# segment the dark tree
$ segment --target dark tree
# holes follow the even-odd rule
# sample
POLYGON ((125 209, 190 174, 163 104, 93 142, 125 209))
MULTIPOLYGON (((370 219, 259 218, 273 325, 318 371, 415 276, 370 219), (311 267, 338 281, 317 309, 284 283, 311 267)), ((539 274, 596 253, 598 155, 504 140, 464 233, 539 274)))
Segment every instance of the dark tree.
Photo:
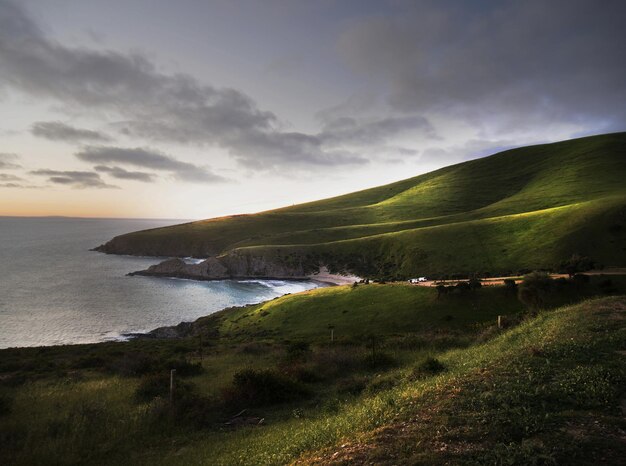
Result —
POLYGON ((469 289, 474 290, 481 288, 482 286, 481 280, 479 278, 473 277, 474 278, 470 278, 470 280, 468 282, 469 289))
POLYGON ((504 280, 504 284, 506 292, 512 294, 516 292, 517 292, 517 285, 514 279, 508 278, 504 280))
POLYGON ((571 279, 575 274, 591 270, 594 266, 594 262, 588 257, 577 254, 573 254, 568 260, 562 262, 559 269, 561 273, 567 273, 571 279))
POLYGON ((545 303, 546 298, 550 291, 552 280, 546 272, 532 272, 532 273, 525 275, 522 281, 518 287, 518 296, 519 300, 535 312, 541 308, 545 303))
POLYGON ((437 297, 438 299, 443 295, 447 294, 448 290, 448 288, 443 284, 439 284, 436 286, 437 294, 438 292, 437 297))

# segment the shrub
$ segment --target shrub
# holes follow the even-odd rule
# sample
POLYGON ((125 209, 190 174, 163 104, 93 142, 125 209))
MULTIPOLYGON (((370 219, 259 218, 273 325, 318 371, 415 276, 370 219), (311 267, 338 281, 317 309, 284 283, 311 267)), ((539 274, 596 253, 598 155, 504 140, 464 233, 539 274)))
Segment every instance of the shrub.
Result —
POLYGON ((0 417, 1 417, 10 413, 11 411, 12 405, 12 401, 9 397, 5 396, 0 396, 0 417))
POLYGON ((559 267, 559 271, 563 273, 567 273, 571 277, 580 272, 584 272, 593 269, 594 265, 594 261, 588 257, 577 254, 573 254, 568 260, 561 262, 559 267))
POLYGON ((163 367, 168 370, 176 369, 176 375, 184 377, 188 376, 199 375, 203 370, 203 366, 199 363, 192 363, 186 360, 182 359, 170 359, 163 364, 163 367))
POLYGON ((458 282, 456 285, 456 289, 457 289, 462 292, 467 291, 468 291, 471 289, 469 283, 467 282, 458 282))
POLYGON ((481 280, 477 278, 473 277, 467 283, 470 290, 475 290, 481 288, 482 286, 481 280))
POLYGON ((337 382, 337 392, 342 393, 353 395, 357 395, 363 391, 367 385, 365 377, 350 377, 342 379, 337 382))
POLYGON ((508 292, 515 292, 517 289, 517 285, 514 279, 507 278, 504 281, 505 290, 508 292))
POLYGON ((616 287, 614 285, 611 279, 605 279, 600 282, 599 285, 600 290, 605 294, 610 294, 618 291, 616 287))
POLYGON ((371 369, 383 369, 393 367, 396 363, 395 359, 390 355, 386 353, 382 352, 374 352, 376 353, 371 353, 366 356, 364 361, 366 366, 371 369))
POLYGON ((572 279, 574 283, 578 286, 582 286, 590 282, 590 278, 588 275, 582 274, 576 273, 578 274, 573 275, 572 279))
POLYGON ((367 385, 366 389, 366 393, 370 394, 374 394, 383 391, 391 389, 398 385, 399 379, 395 376, 386 376, 384 377, 378 377, 373 380, 367 385))
POLYGON ((311 352, 310 343, 303 341, 298 341, 296 342, 292 342, 288 344, 286 349, 287 357, 287 361, 306 361, 310 356, 311 352))
POLYGON ((525 275, 518 288, 518 297, 521 302, 526 305, 532 310, 535 311, 542 307, 550 290, 552 281, 548 274, 544 272, 532 272, 532 273, 525 275))
MULTIPOLYGON (((153 374, 145 376, 141 379, 135 391, 134 396, 135 400, 141 403, 148 402, 157 397, 167 398, 169 395, 169 389, 170 379, 169 374, 162 373, 164 374, 153 374)), ((179 385, 175 388, 180 388, 180 383, 179 385)))
POLYGON ((436 358, 428 357, 414 368, 412 374, 412 378, 419 379, 436 375, 443 372, 447 370, 446 366, 437 359, 436 358))
POLYGON ((138 376, 159 370, 160 366, 159 362, 154 357, 141 353, 126 353, 121 358, 114 360, 110 366, 111 371, 123 376, 138 376))
POLYGON ((232 383, 230 387, 223 391, 223 397, 225 402, 230 405, 243 406, 261 406, 275 404, 300 399, 309 395, 308 390, 300 384, 272 370, 261 370, 247 369, 238 372, 234 375, 232 383))

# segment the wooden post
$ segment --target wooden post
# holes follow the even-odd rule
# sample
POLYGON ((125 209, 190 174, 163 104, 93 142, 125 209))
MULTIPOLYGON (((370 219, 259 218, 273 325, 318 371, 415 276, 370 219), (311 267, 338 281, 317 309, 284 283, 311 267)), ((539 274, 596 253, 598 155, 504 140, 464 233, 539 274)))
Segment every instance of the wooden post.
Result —
POLYGON ((174 399, 175 385, 175 381, 176 369, 172 369, 170 372, 170 403, 173 403, 174 399))
POLYGON ((498 328, 503 328, 503 317, 502 315, 498 315, 497 318, 497 322, 498 328))

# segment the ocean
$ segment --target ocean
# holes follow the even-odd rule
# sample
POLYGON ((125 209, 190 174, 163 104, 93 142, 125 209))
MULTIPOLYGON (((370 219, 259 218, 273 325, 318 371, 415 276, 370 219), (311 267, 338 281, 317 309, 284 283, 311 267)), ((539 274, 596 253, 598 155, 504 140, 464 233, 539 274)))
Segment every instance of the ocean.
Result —
POLYGON ((160 326, 175 325, 182 321, 191 321, 227 307, 254 303, 320 286, 315 282, 295 282, 276 280, 213 281, 209 282, 137 276, 127 277, 126 273, 144 269, 164 258, 117 256, 88 251, 117 235, 133 231, 174 224, 181 221, 133 219, 36 218, 0 217, 0 348, 99 342, 121 339, 128 333, 146 332, 160 326))

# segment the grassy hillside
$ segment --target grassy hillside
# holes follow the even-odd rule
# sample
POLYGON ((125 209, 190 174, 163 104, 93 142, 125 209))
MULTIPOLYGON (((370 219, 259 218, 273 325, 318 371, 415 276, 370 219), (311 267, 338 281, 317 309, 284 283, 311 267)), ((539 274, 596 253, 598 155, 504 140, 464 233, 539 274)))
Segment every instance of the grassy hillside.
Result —
MULTIPOLYGON (((5 464, 256 464, 460 464, 589 464, 603 457, 606 464, 616 464, 626 452, 619 436, 626 426, 620 410, 626 376, 623 365, 625 296, 608 297, 554 309, 558 304, 600 294, 600 276, 587 283, 555 284, 550 309, 503 330, 495 328, 496 314, 507 314, 512 321, 521 309, 515 295, 497 287, 437 297, 435 290, 404 285, 367 285, 316 290, 202 318, 195 326, 200 335, 180 340, 151 340, 59 347, 0 350, 0 463, 5 464), (263 400, 259 392, 237 392, 234 375, 250 368, 272 375, 264 384, 280 399, 263 400), (172 367, 178 367, 178 393, 175 403, 167 402, 168 373, 172 367), (233 415, 246 408, 241 424, 231 422, 233 415), (328 324, 334 325, 337 339, 330 343, 328 324)), ((624 292, 625 281, 614 279, 615 292, 624 292)))
POLYGON ((368 276, 409 276, 417 274, 472 273, 480 272, 501 273, 532 268, 550 268, 575 253, 586 255, 604 265, 626 265, 626 133, 616 133, 509 150, 492 156, 455 165, 399 182, 330 199, 255 214, 226 217, 132 233, 115 238, 100 249, 104 252, 130 254, 202 257, 225 254, 253 255, 271 261, 303 261, 312 267, 321 263, 336 269, 345 269, 368 276))

